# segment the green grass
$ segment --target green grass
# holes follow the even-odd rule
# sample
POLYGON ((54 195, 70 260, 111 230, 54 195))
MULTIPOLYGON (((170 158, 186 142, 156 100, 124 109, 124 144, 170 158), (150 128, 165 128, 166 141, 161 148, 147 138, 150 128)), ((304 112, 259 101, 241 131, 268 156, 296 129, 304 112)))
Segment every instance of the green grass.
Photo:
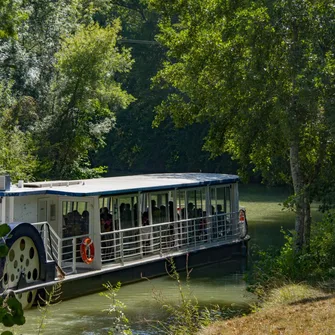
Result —
POLYGON ((306 284, 301 283, 297 284, 292 283, 272 290, 266 300, 266 301, 262 307, 265 308, 271 308, 276 306, 285 304, 287 305, 297 303, 303 300, 307 300, 316 299, 327 295, 323 292, 306 284))

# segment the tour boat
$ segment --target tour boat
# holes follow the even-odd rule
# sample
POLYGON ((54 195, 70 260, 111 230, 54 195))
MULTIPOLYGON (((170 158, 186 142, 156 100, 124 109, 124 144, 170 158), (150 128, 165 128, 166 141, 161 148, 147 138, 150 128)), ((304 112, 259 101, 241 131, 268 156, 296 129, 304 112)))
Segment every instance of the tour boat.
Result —
POLYGON ((239 209, 238 176, 227 174, 193 173, 166 173, 64 181, 25 182, 21 180, 14 186, 11 182, 9 176, 0 176, 0 213, 1 224, 7 223, 11 230, 2 242, 7 244, 9 251, 6 257, 0 260, 0 293, 7 294, 13 292, 25 308, 30 307, 35 301, 39 291, 61 282, 62 298, 67 299, 103 290, 103 283, 128 283, 165 274, 169 269, 168 259, 172 259, 178 269, 203 265, 245 254, 248 239, 245 209, 239 209))

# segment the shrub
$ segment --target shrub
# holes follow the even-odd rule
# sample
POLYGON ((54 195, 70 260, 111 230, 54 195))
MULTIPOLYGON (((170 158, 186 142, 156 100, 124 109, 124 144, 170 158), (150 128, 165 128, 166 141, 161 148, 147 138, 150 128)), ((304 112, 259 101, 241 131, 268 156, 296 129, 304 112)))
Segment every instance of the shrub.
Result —
POLYGON ((249 289, 260 296, 266 293, 269 289, 280 286, 289 282, 297 282, 304 281, 315 282, 323 280, 328 280, 335 276, 335 214, 330 212, 325 214, 322 221, 314 224, 312 227, 310 244, 309 248, 297 253, 294 248, 295 244, 295 234, 290 232, 280 231, 284 234, 285 242, 283 246, 280 250, 268 249, 267 251, 257 250, 252 255, 257 255, 257 259, 254 263, 250 275, 246 278, 250 284, 249 289))

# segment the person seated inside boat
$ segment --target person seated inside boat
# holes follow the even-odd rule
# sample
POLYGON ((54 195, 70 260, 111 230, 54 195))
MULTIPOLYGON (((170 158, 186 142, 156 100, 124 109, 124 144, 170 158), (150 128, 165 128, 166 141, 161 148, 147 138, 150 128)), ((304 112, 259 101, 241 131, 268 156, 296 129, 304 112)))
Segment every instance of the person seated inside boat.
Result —
MULTIPOLYGON (((169 211, 169 219, 171 223, 169 226, 169 231, 170 237, 169 242, 170 240, 170 245, 172 248, 175 244, 175 234, 179 233, 178 232, 178 224, 175 222, 174 217, 174 205, 173 201, 169 201, 168 205, 169 211)), ((180 220, 180 217, 178 213, 177 214, 177 220, 180 220)))
POLYGON ((153 223, 158 223, 160 218, 160 209, 156 206, 156 202, 155 200, 151 200, 151 207, 152 213, 153 223))
POLYGON ((142 226, 144 227, 146 227, 141 229, 142 240, 143 246, 143 253, 144 255, 148 253, 150 249, 150 234, 151 230, 149 226, 150 225, 149 220, 148 212, 146 211, 142 213, 142 226))
POLYGON ((85 234, 88 233, 89 229, 89 212, 86 210, 85 209, 82 213, 81 220, 80 219, 81 227, 81 234, 85 234))
POLYGON ((124 229, 127 228, 131 228, 132 226, 132 220, 131 207, 129 203, 126 203, 125 206, 124 210, 121 217, 122 228, 124 229))
POLYGON ((217 206, 217 214, 224 214, 224 212, 222 210, 222 206, 223 205, 219 204, 217 206))
MULTIPOLYGON (((76 235, 75 222, 75 214, 73 210, 72 212, 68 212, 65 218, 65 222, 64 237, 68 237, 76 235)), ((77 235, 79 235, 78 233, 77 235)))
MULTIPOLYGON (((189 202, 187 206, 188 219, 189 218, 194 218, 195 216, 194 204, 191 202, 189 202)), ((184 207, 181 211, 182 219, 186 219, 186 212, 184 207)))
POLYGON ((120 206, 119 211, 120 209, 120 218, 122 218, 124 213, 125 207, 125 203, 121 203, 120 206))
POLYGON ((105 232, 112 231, 112 222, 113 218, 111 214, 109 212, 107 207, 103 207, 105 208, 102 208, 100 216, 101 230, 101 232, 105 232))
POLYGON ((168 221, 166 219, 166 206, 162 205, 160 207, 160 222, 164 222, 168 221))
POLYGON ((137 214, 138 209, 138 206, 136 202, 133 207, 133 214, 135 226, 136 228, 138 225, 137 219, 138 213, 137 214))

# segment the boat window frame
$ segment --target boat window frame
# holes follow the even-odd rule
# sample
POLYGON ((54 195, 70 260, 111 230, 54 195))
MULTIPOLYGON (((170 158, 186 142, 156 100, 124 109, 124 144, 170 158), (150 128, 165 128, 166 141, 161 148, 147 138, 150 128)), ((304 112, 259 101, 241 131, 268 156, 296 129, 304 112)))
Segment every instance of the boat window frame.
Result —
MULTIPOLYGON (((210 187, 209 191, 210 201, 210 205, 212 205, 211 189, 213 188, 215 191, 215 205, 214 210, 216 214, 217 210, 217 204, 218 206, 217 199, 217 189, 226 188, 230 187, 228 188, 230 189, 229 196, 229 207, 230 205, 229 211, 223 211, 227 214, 233 213, 233 192, 234 190, 233 185, 238 184, 237 181, 236 183, 232 183, 215 185, 209 185, 210 187)), ((226 195, 224 201, 226 204, 226 195)), ((222 209, 225 210, 225 208, 222 209)))
MULTIPOLYGON (((88 210, 90 215, 89 228, 87 235, 92 235, 97 232, 96 231, 96 224, 94 221, 94 211, 95 213, 94 204, 94 197, 87 197, 77 196, 79 197, 71 196, 72 197, 66 196, 59 196, 58 201, 59 206, 58 211, 58 230, 57 234, 62 238, 64 238, 63 233, 63 206, 62 201, 69 202, 88 202, 87 206, 85 206, 85 210, 88 210)), ((99 221, 99 225, 100 227, 100 223, 99 221)))

